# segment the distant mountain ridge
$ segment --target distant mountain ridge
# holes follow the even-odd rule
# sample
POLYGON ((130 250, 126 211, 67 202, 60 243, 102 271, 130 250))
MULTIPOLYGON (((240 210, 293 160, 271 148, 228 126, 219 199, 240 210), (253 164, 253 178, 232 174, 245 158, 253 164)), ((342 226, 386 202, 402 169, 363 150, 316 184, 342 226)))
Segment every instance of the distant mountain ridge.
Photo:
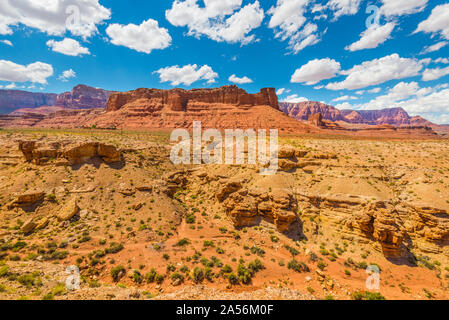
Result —
POLYGON ((3 114, 13 113, 18 114, 32 112, 34 108, 38 114, 46 110, 54 110, 47 107, 57 107, 69 109, 88 109, 105 108, 108 100, 109 96, 116 92, 91 87, 84 85, 78 85, 71 91, 60 94, 48 93, 38 93, 16 90, 0 90, 0 113, 3 114))
POLYGON ((116 92, 114 91, 109 91, 97 88, 90 87, 85 85, 78 85, 70 92, 66 92, 58 95, 57 100, 54 106, 64 107, 70 109, 92 109, 105 108, 110 95, 116 92))
POLYGON ((5 114, 12 112, 20 108, 37 108, 46 105, 52 105, 56 104, 58 94, 48 93, 36 93, 18 90, 0 90, 0 113, 5 114))
POLYGON ((300 121, 307 121, 312 114, 321 113, 324 120, 327 120, 335 122, 342 121, 350 124, 371 125, 391 125, 399 127, 404 126, 439 126, 419 116, 412 117, 403 108, 387 108, 379 110, 340 110, 332 106, 320 102, 306 101, 308 102, 294 103, 279 102, 279 104, 282 111, 288 115, 300 121))

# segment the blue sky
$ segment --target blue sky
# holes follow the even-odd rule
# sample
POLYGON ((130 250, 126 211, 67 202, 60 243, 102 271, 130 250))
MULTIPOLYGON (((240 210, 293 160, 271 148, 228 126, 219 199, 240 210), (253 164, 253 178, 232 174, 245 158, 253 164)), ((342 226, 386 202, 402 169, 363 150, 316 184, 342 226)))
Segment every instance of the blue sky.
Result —
POLYGON ((68 91, 79 83, 110 90, 128 91, 141 87, 169 88, 178 87, 186 88, 215 87, 234 83, 250 92, 256 92, 263 87, 276 87, 281 100, 296 101, 308 100, 321 101, 341 108, 372 109, 401 106, 413 115, 420 114, 438 123, 449 123, 449 2, 440 0, 334 0, 324 1, 302 0, 169 0, 165 1, 71 0, 2 0, 0 12, 0 87, 9 88, 58 93, 68 91), (374 23, 373 17, 378 17, 379 24, 374 23))

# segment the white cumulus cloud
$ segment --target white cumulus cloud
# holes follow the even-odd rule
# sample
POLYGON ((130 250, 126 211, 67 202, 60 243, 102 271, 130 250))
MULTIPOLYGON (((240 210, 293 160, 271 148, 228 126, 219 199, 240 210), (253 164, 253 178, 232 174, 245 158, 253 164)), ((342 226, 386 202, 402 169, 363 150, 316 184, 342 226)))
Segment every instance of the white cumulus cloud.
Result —
POLYGON ((318 59, 312 60, 295 71, 291 79, 291 83, 305 83, 308 85, 313 85, 323 80, 334 78, 340 71, 341 69, 340 63, 332 59, 326 58, 324 59, 318 59))
POLYGON ((230 76, 228 80, 231 82, 238 84, 246 84, 253 83, 253 80, 245 76, 240 78, 233 74, 233 75, 230 76))
POLYGON ((69 79, 77 77, 76 76, 76 72, 71 69, 65 71, 63 71, 61 75, 57 78, 60 80, 64 82, 67 82, 69 79))
POLYGON ((331 101, 336 102, 346 101, 353 100, 357 100, 358 98, 354 96, 350 96, 346 95, 344 96, 342 96, 334 99, 331 101))
POLYGON ((448 4, 440 5, 434 8, 431 14, 428 19, 424 21, 419 24, 417 30, 414 32, 422 32, 435 34, 440 33, 444 38, 449 40, 449 2, 448 4))
POLYGON ((182 84, 189 86, 193 83, 201 80, 205 80, 210 84, 216 82, 216 78, 218 78, 218 74, 214 72, 210 66, 206 65, 199 68, 196 64, 190 65, 191 64, 182 67, 176 66, 167 67, 158 70, 154 72, 160 75, 160 82, 170 82, 174 86, 182 84))
POLYGON ((111 43, 118 46, 124 46, 134 50, 148 54, 150 54, 152 50, 159 49, 164 49, 170 46, 172 39, 167 29, 159 27, 158 21, 151 19, 145 21, 140 25, 130 24, 126 25, 114 24, 109 25, 106 32, 111 39, 111 43))
POLYGON ((57 42, 59 41, 51 40, 47 41, 47 46, 51 48, 54 52, 57 52, 65 55, 74 56, 89 55, 90 53, 89 49, 85 47, 81 46, 81 44, 77 41, 73 39, 67 38, 62 39, 64 40, 57 42))
POLYGON ((170 9, 166 11, 166 18, 172 25, 180 27, 187 27, 189 31, 188 34, 197 37, 206 36, 215 41, 220 42, 237 43, 246 44, 255 41, 255 35, 250 35, 251 31, 259 27, 264 19, 264 10, 260 7, 259 0, 242 7, 242 0, 204 0, 204 7, 200 7, 197 0, 175 0, 170 9))
POLYGON ((335 17, 336 19, 344 15, 355 15, 359 10, 361 0, 332 0, 328 2, 327 7, 334 11, 335 11, 335 17))
POLYGON ((347 76, 345 80, 328 84, 325 88, 332 90, 341 90, 346 89, 351 90, 360 89, 380 84, 392 80, 397 80, 418 75, 423 67, 423 63, 416 59, 406 58, 402 58, 397 54, 393 54, 382 58, 366 61, 359 65, 355 66, 349 70, 340 73, 347 76))
POLYGON ((297 103, 306 102, 310 100, 304 97, 301 97, 296 94, 294 94, 287 97, 282 101, 284 102, 293 103, 297 103))
POLYGON ((13 43, 9 40, 1 40, 0 42, 1 42, 9 46, 13 46, 13 43))
POLYGON ((434 45, 428 46, 423 50, 421 54, 425 54, 438 51, 442 48, 448 45, 449 43, 449 42, 445 41, 442 41, 435 44, 434 45))
POLYGON ((278 0, 276 6, 273 6, 268 12, 271 17, 269 24, 269 28, 274 29, 276 38, 279 38, 283 41, 288 40, 289 47, 295 54, 307 47, 316 44, 321 40, 318 32, 318 28, 316 24, 308 22, 305 16, 307 10, 307 6, 310 2, 310 0, 278 0))
POLYGON ((395 23, 391 22, 381 26, 374 25, 369 28, 361 34, 361 39, 347 47, 346 50, 353 51, 351 52, 366 49, 371 49, 376 48, 390 38, 391 34, 395 27, 395 23))
POLYGON ((110 19, 111 11, 99 4, 99 0, 2 0, 0 3, 0 34, 12 34, 14 30, 10 27, 21 24, 31 28, 37 29, 50 35, 62 35, 68 31, 73 35, 85 38, 91 37, 98 32, 97 25, 101 24, 106 20, 110 19))
POLYGON ((381 8, 381 13, 387 17, 406 15, 412 14, 423 11, 426 7, 428 0, 382 0, 383 4, 381 8))
POLYGON ((287 90, 285 88, 281 88, 277 90, 276 93, 279 97, 281 95, 287 90))
POLYGON ((43 84, 47 84, 47 79, 53 75, 53 67, 50 65, 45 63, 39 62, 32 63, 27 65, 23 65, 17 64, 13 62, 5 60, 0 60, 0 81, 21 82, 30 82, 43 84))
POLYGON ((449 59, 447 58, 438 58, 433 61, 436 63, 438 63, 449 64, 449 59))
POLYGON ((426 69, 423 73, 422 81, 431 81, 436 80, 440 78, 449 74, 449 67, 445 67, 447 68, 442 68, 426 69))

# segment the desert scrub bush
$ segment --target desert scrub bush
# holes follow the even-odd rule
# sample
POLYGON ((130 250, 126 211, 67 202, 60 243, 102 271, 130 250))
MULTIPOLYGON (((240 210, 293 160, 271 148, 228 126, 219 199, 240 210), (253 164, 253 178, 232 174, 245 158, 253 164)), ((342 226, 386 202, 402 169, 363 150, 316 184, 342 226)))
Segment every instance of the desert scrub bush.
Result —
POLYGON ((165 270, 167 270, 167 274, 172 273, 170 272, 175 272, 176 270, 176 266, 172 264, 168 264, 170 265, 167 265, 167 269, 165 270))
POLYGON ((191 276, 193 281, 198 284, 199 283, 201 283, 204 279, 204 270, 201 268, 197 267, 196 266, 192 272, 191 276))
POLYGON ((356 300, 386 300, 380 293, 376 292, 354 292, 352 295, 353 299, 356 300))
POLYGON ((184 281, 184 276, 182 274, 178 273, 174 273, 171 275, 172 285, 178 286, 176 285, 178 285, 182 284, 184 281))
POLYGON ((257 255, 261 257, 264 257, 265 253, 265 250, 256 246, 253 246, 250 250, 251 253, 257 255))
POLYGON ((215 247, 215 245, 213 241, 205 240, 204 239, 203 246, 204 248, 208 248, 211 247, 211 248, 215 247))
POLYGON ((47 293, 49 294, 44 295, 42 299, 42 300, 47 301, 54 300, 54 295, 51 293, 47 293))
POLYGON ((194 214, 190 213, 186 215, 186 223, 189 224, 194 224, 196 222, 196 218, 194 214))
POLYGON ((65 284, 61 283, 59 283, 52 289, 51 294, 53 294, 55 296, 60 296, 65 295, 67 291, 66 288, 65 284))
POLYGON ((308 266, 304 263, 303 262, 299 262, 295 259, 292 259, 288 264, 288 269, 292 270, 299 273, 304 272, 310 272, 310 270, 308 266))
POLYGON ((121 280, 126 273, 126 268, 125 270, 124 266, 120 265, 120 266, 115 267, 111 269, 111 276, 115 283, 121 280))
POLYGON ((248 284, 251 283, 252 278, 254 274, 242 264, 240 264, 237 269, 237 273, 239 281, 244 284, 248 284))
POLYGON ((179 240, 175 246, 180 247, 182 247, 190 244, 192 242, 189 239, 185 238, 180 240, 179 240))
POLYGON ((3 265, 5 266, 1 266, 0 269, 0 277, 7 277, 9 273, 9 266, 7 265, 3 265))
POLYGON ((183 265, 180 269, 180 273, 181 272, 185 274, 189 272, 189 268, 188 267, 184 265, 184 267, 183 265))
POLYGON ((224 275, 232 273, 233 270, 231 266, 230 265, 226 265, 221 269, 220 273, 224 274, 224 275))
POLYGON ((34 286, 41 286, 42 284, 42 282, 39 276, 40 274, 40 272, 35 272, 35 273, 18 276, 16 280, 21 284, 27 287, 28 288, 30 288, 34 286))
POLYGON ((286 248, 284 249, 287 249, 294 258, 296 256, 299 255, 299 251, 296 249, 287 245, 283 246, 286 248))
POLYGON ((69 253, 68 251, 60 251, 52 249, 43 255, 43 260, 49 261, 58 260, 62 260, 68 257, 69 253))
POLYGON ((124 248, 123 244, 119 243, 116 243, 114 242, 110 244, 109 249, 108 247, 105 251, 105 253, 110 254, 115 254, 123 250, 124 248))
POLYGON ((145 278, 146 282, 150 283, 154 283, 155 282, 159 284, 163 283, 163 282, 165 279, 165 277, 157 272, 156 269, 152 268, 145 276, 145 278))
POLYGON ((326 270, 324 269, 328 266, 327 265, 324 261, 319 261, 321 262, 318 262, 317 266, 321 271, 326 270))
POLYGON ((132 280, 137 284, 141 284, 143 281, 143 277, 141 273, 137 270, 134 270, 132 276, 132 280))
POLYGON ((434 263, 430 262, 430 258, 425 256, 419 256, 418 258, 417 256, 417 261, 418 261, 420 265, 430 270, 434 270, 436 268, 434 263))
POLYGON ((224 234, 228 232, 228 229, 225 227, 220 227, 219 230, 222 234, 224 234))
POLYGON ((16 252, 18 252, 27 246, 27 243, 22 241, 19 241, 17 242, 12 246, 11 251, 16 252))
POLYGON ((233 285, 238 285, 239 283, 239 278, 234 273, 230 273, 227 277, 229 281, 230 284, 233 285))
POLYGON ((214 256, 212 256, 211 258, 211 262, 212 261, 214 266, 218 268, 220 268, 224 265, 223 264, 220 259, 219 259, 214 256))

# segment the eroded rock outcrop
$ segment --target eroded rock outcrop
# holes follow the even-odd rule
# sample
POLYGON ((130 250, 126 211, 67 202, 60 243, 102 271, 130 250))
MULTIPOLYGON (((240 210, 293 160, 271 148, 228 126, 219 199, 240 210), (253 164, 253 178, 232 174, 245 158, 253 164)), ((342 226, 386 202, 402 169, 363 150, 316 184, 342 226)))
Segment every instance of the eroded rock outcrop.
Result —
POLYGON ((366 233, 368 237, 373 237, 381 245, 384 256, 388 258, 397 258, 403 256, 404 252, 402 252, 402 246, 404 238, 404 230, 399 227, 398 220, 398 213, 391 204, 383 202, 378 202, 373 204, 368 205, 364 211, 355 217, 353 226, 358 225, 362 231, 366 233))
POLYGON ((43 200, 45 196, 45 192, 39 191, 35 191, 33 192, 28 192, 17 196, 15 200, 8 204, 8 209, 12 209, 18 207, 24 207, 32 205, 38 202, 43 200))
POLYGON ((316 125, 314 126, 320 127, 324 126, 323 119, 323 117, 321 113, 317 113, 309 116, 308 120, 309 124, 316 125))
POLYGON ((254 189, 249 190, 243 187, 244 181, 232 179, 224 183, 216 195, 218 201, 222 203, 228 215, 232 220, 236 228, 254 226, 262 219, 274 223, 280 232, 285 232, 289 231, 291 225, 298 221, 297 212, 297 204, 293 194, 286 190, 274 190, 270 192, 264 192, 254 189))
POLYGON ((53 159, 66 159, 70 165, 82 164, 87 160, 91 158, 98 157, 102 158, 106 163, 112 163, 121 161, 121 152, 114 146, 96 142, 74 142, 70 141, 52 142, 24 141, 19 141, 19 148, 28 162, 33 162, 38 165, 44 164, 53 159))

